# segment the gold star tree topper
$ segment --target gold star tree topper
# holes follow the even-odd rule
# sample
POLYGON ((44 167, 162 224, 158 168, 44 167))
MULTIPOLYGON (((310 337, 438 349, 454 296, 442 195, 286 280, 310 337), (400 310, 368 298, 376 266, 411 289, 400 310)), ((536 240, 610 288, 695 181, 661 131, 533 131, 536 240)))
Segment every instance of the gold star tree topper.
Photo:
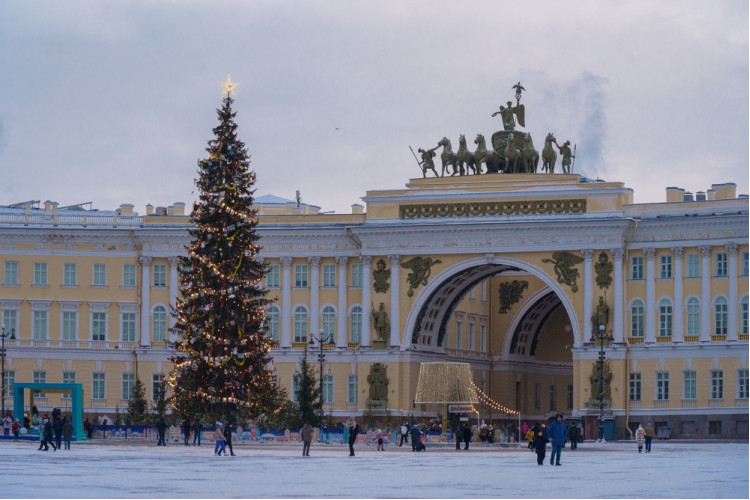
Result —
POLYGON ((229 73, 225 82, 217 82, 222 87, 223 91, 222 92, 222 96, 226 94, 227 95, 231 95, 232 97, 236 97, 235 88, 241 84, 238 82, 231 82, 231 77, 229 73))

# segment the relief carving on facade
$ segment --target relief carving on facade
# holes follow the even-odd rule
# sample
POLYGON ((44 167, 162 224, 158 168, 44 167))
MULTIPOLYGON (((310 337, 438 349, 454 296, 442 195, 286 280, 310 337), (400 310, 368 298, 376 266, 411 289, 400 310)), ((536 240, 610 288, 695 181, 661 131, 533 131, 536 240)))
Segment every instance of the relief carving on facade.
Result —
POLYGON ((579 276, 579 271, 574 267, 584 261, 584 258, 572 254, 567 252, 554 252, 551 259, 541 259, 545 263, 554 263, 553 269, 557 277, 558 282, 570 286, 573 293, 578 291, 577 279, 579 276))
POLYGON ((499 286, 499 301, 500 305, 498 313, 503 314, 507 313, 512 305, 515 304, 521 300, 523 291, 528 288, 528 281, 522 280, 512 280, 514 281, 501 283, 499 286))
POLYGON ((428 279, 431 273, 431 267, 442 262, 441 260, 428 257, 423 257, 417 256, 401 264, 402 267, 411 271, 407 275, 406 280, 410 288, 407 292, 408 297, 413 297, 415 289, 422 285, 426 286, 428 283, 428 279))

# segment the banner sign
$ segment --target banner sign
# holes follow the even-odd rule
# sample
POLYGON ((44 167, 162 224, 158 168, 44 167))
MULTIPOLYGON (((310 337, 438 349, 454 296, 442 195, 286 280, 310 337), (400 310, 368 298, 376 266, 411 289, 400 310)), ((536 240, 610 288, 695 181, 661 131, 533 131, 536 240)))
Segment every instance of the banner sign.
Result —
POLYGON ((472 404, 452 404, 448 406, 448 411, 451 413, 475 413, 475 410, 472 404))

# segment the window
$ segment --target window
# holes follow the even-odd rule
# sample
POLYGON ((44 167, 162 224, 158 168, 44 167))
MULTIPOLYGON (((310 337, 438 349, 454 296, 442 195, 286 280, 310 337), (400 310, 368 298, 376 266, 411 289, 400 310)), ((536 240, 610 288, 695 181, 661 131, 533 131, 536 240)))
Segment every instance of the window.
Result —
POLYGON ((333 375, 327 375, 323 377, 323 393, 324 403, 334 403, 334 379, 333 375))
POLYGON ((64 263, 63 268, 63 286, 77 286, 77 265, 74 263, 64 263))
POLYGON ((325 264, 322 266, 323 274, 323 287, 336 287, 336 264, 325 264))
POLYGON ((630 373, 629 382, 629 401, 641 401, 641 373, 630 373))
POLYGON ((17 319, 18 311, 13 309, 2 309, 2 324, 5 328, 6 332, 17 331, 17 319))
POLYGON ((487 280, 481 282, 481 301, 486 303, 487 299, 487 280))
POLYGON ((152 401, 157 401, 161 391, 167 389, 163 385, 163 374, 152 374, 152 401))
POLYGON ((661 401, 669 399, 669 381, 668 372, 656 372, 656 400, 661 400, 661 401))
POLYGON ((106 341, 107 325, 107 312, 92 312, 92 341, 106 341))
POLYGON ((92 286, 106 286, 106 264, 93 264, 93 277, 92 286))
POLYGON ((741 333, 748 334, 748 296, 744 296, 741 300, 740 306, 741 314, 741 333))
POLYGON ((350 320, 350 342, 355 343, 361 343, 362 335, 362 308, 359 306, 354 306, 351 311, 350 320))
POLYGON ((700 335, 700 303, 698 299, 692 296, 687 302, 686 311, 687 309, 687 335, 700 335))
POLYGON ((78 317, 78 312, 74 311, 62 311, 62 341, 77 341, 78 317))
POLYGON ((670 279, 672 276, 672 255, 661 255, 660 258, 659 277, 663 279, 670 279))
POLYGON ((276 264, 271 264, 267 266, 267 272, 266 276, 268 288, 280 288, 280 265, 276 264))
POLYGON ((152 323, 153 342, 162 342, 166 341, 167 325, 167 309, 163 306, 159 305, 153 308, 152 323))
POLYGON ((44 310, 33 310, 32 331, 32 340, 47 340, 48 336, 48 311, 44 310))
POLYGON ((298 398, 299 384, 297 378, 300 374, 299 373, 295 373, 292 377, 292 388, 291 395, 292 401, 296 403, 299 401, 298 398))
POLYGON ((136 264, 124 264, 123 266, 122 287, 136 287, 136 264))
POLYGON ((631 258, 631 279, 636 280, 643 280, 643 256, 635 256, 631 258))
POLYGON ((358 401, 358 375, 348 375, 348 395, 347 402, 349 403, 356 404, 358 401))
POLYGON ((481 324, 480 327, 480 352, 486 352, 487 350, 487 328, 486 324, 481 324))
POLYGON ((659 336, 664 337, 668 337, 672 335, 672 305, 670 299, 662 299, 659 304, 659 336))
POLYGON ((475 350, 475 323, 472 321, 470 321, 469 324, 468 346, 468 350, 473 351, 475 350))
POLYGON ((741 255, 741 275, 744 276, 748 276, 749 272, 749 252, 742 252, 741 255))
POLYGON ((153 267, 153 287, 167 287, 167 264, 154 264, 153 267))
POLYGON ((298 306, 295 310, 293 315, 294 317, 294 342, 307 342, 308 322, 308 314, 306 310, 303 306, 298 306))
POLYGON ((47 278, 47 263, 40 263, 36 262, 38 263, 34 263, 34 275, 33 286, 47 286, 48 283, 47 278))
POLYGON ((749 369, 741 369, 737 371, 737 399, 748 399, 749 385, 749 369))
MULTIPOLYGON (((75 372, 63 372, 62 377, 62 383, 68 383, 72 384, 76 383, 76 376, 75 372)), ((67 400, 71 399, 71 392, 62 392, 62 398, 67 400)))
POLYGON ((700 255, 696 253, 688 253, 686 256, 686 278, 695 278, 700 276, 700 255))
POLYGON ((723 252, 717 252, 715 255, 715 276, 727 276, 727 253, 723 252))
POLYGON ((569 384, 567 388, 567 407, 568 409, 572 409, 574 404, 574 392, 573 385, 569 384))
POLYGON ((267 334, 268 338, 276 342, 280 341, 279 340, 280 328, 280 324, 279 320, 280 316, 280 312, 278 306, 273 305, 268 308, 267 317, 267 321, 268 329, 267 334))
POLYGON ((322 327, 324 331, 324 335, 328 340, 330 342, 335 342, 336 328, 336 313, 333 307, 327 305, 322 312, 322 327))
POLYGON ((295 282, 294 286, 300 288, 304 288, 308 286, 308 265, 304 264, 296 264, 295 267, 295 282))
MULTIPOLYGON (((47 382, 46 372, 42 371, 33 371, 32 376, 32 383, 38 383, 43 384, 47 382)), ((33 396, 40 398, 46 398, 46 394, 39 391, 35 391, 33 396)))
POLYGON ((132 399, 133 395, 134 386, 135 380, 135 375, 130 373, 122 373, 122 400, 128 400, 132 399))
POLYGON ((351 286, 354 288, 361 288, 363 285, 363 264, 352 264, 351 277, 351 286))
POLYGON ((644 337, 644 306, 641 300, 638 299, 632 302, 631 309, 631 322, 630 337, 644 337))
POLYGON ((105 373, 100 373, 96 372, 92 374, 92 399, 97 400, 105 400, 105 373))
POLYGON ((462 326, 463 322, 460 318, 456 322, 456 349, 462 349, 463 346, 462 341, 462 326))
POLYGON ((123 312, 121 315, 121 338, 122 342, 135 342, 136 338, 136 313, 132 312, 123 312))
POLYGON ((534 390, 534 406, 536 410, 540 410, 540 385, 539 383, 535 383, 534 390))
POLYGON ((7 398, 13 396, 15 380, 15 370, 5 370, 5 397, 7 398))
POLYGON ((683 399, 690 400, 696 399, 696 389, 697 379, 695 371, 683 371, 683 399))
POLYGON ((717 335, 726 335, 728 330, 727 323, 727 300, 723 297, 717 297, 714 307, 714 321, 715 329, 714 333, 717 335))
POLYGON ((711 399, 723 399, 723 370, 712 370, 710 374, 711 395, 711 399))
POLYGON ((556 388, 554 384, 549 385, 549 408, 552 409, 556 409, 556 388))
POLYGON ((18 278, 19 270, 19 263, 6 261, 5 264, 4 274, 4 278, 3 285, 19 285, 19 276, 18 278))

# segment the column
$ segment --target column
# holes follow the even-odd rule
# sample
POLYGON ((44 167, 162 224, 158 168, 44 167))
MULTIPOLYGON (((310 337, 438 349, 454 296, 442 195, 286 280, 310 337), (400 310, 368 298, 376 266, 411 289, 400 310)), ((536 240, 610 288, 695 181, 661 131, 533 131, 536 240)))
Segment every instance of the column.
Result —
POLYGON ((140 341, 140 345, 146 347, 150 347, 151 343, 150 334, 150 265, 153 258, 142 256, 138 258, 141 266, 142 275, 141 280, 141 304, 140 341))
POLYGON ((684 315, 683 296, 683 255, 684 249, 680 247, 674 247, 672 251, 674 263, 673 268, 674 287, 673 298, 673 319, 672 342, 682 342, 683 338, 683 319, 684 315))
POLYGON ((362 274, 362 333, 361 346, 369 348, 372 346, 371 339, 371 273, 371 268, 372 256, 361 256, 360 259, 363 265, 362 274))
POLYGON ((318 337, 321 326, 319 318, 319 293, 320 287, 319 283, 320 261, 320 257, 316 256, 308 257, 311 271, 310 274, 310 312, 309 317, 310 321, 309 325, 310 331, 315 333, 318 337))
POLYGON ((292 257, 281 257, 282 271, 282 284, 281 323, 280 342, 279 344, 280 348, 291 349, 291 275, 292 257))
POLYGON ((699 341, 703 342, 710 342, 711 324, 711 312, 710 289, 710 279, 711 275, 710 264, 710 246, 700 246, 698 248, 701 255, 701 329, 699 341))
POLYGON ((655 252, 655 248, 646 248, 643 250, 646 257, 646 289, 645 312, 645 344, 655 343, 655 252))
POLYGON ((617 248, 612 250, 614 265, 614 286, 613 309, 613 320, 614 324, 613 328, 614 340, 615 343, 624 343, 624 313, 625 305, 623 302, 623 289, 624 285, 623 276, 623 268, 625 253, 625 248, 617 248))
POLYGON ((388 257, 391 264, 391 288, 390 327, 390 333, 389 348, 397 348, 401 346, 400 323, 400 313, 399 309, 400 301, 400 285, 399 272, 401 255, 389 255, 388 257))
POLYGON ((583 324, 583 329, 581 342, 585 342, 592 336, 593 328, 598 328, 598 325, 592 325, 591 321, 593 313, 593 286, 592 282, 593 270, 593 259, 594 251, 591 249, 583 249, 582 253, 584 257, 584 264, 583 287, 584 293, 583 324))
POLYGON ((738 327, 738 303, 737 278, 738 280, 737 263, 738 245, 730 242, 726 247, 728 254, 728 325, 727 341, 737 341, 739 330, 738 327))
POLYGON ((348 257, 344 256, 338 256, 336 260, 338 268, 338 319, 336 343, 336 348, 348 348, 347 331, 347 269, 348 257))

